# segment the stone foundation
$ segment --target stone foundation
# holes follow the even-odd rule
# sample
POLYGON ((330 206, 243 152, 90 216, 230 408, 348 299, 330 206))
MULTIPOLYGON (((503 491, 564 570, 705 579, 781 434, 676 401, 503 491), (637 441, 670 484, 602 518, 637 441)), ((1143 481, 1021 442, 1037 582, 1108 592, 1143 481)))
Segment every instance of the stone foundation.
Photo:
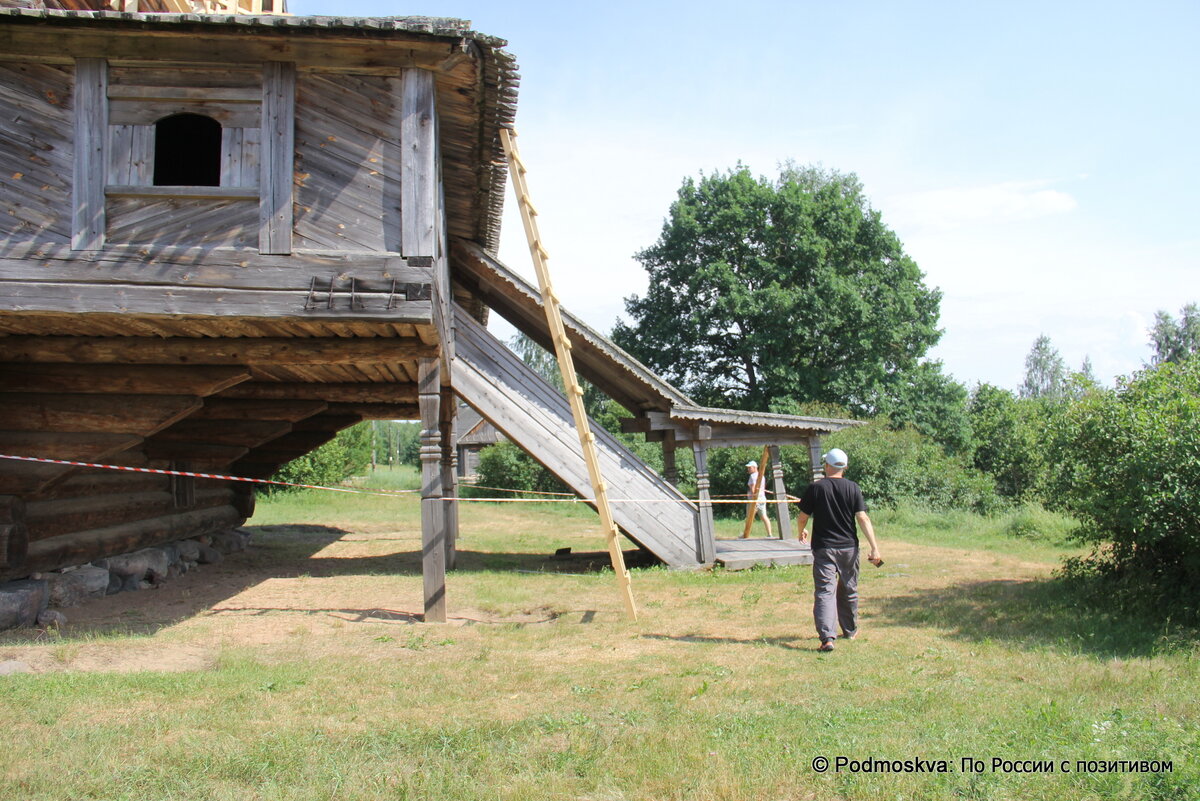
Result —
POLYGON ((0 584, 0 630, 22 627, 61 625, 67 618, 55 609, 77 606, 89 600, 120 592, 152 589, 202 565, 218 563, 228 554, 242 551, 248 547, 251 534, 247 529, 237 528, 195 538, 177 541, 50 572, 33 574, 27 578, 0 584))

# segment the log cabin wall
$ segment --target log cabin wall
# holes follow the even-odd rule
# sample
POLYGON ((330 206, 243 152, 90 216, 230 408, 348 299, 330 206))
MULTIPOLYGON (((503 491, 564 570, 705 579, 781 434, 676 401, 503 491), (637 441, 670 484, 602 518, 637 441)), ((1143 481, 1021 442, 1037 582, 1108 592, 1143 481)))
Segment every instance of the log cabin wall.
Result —
MULTIPOLYGON (((269 29, 229 17, 162 17, 22 11, 0 14, 0 412, 0 453, 262 478, 362 419, 416 417, 419 366, 450 355, 448 233, 495 248, 504 178, 496 129, 511 118, 515 72, 499 41, 473 34, 457 20, 289 20, 269 29), (195 184, 163 179, 159 125, 175 115, 197 115, 219 124, 216 177, 195 184)), ((246 484, 0 460, 0 581, 237 525, 251 514, 254 500, 246 484)), ((459 297, 483 316, 482 303, 460 289, 459 297)))

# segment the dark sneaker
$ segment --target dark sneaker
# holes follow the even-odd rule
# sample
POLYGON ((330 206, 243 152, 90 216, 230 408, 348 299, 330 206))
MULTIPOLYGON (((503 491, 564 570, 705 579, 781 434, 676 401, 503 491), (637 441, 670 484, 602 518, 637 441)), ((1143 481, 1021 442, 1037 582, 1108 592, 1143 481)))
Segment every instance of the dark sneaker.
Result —
POLYGON ((818 650, 822 652, 829 652, 834 650, 834 640, 830 639, 822 641, 822 642, 818 650))

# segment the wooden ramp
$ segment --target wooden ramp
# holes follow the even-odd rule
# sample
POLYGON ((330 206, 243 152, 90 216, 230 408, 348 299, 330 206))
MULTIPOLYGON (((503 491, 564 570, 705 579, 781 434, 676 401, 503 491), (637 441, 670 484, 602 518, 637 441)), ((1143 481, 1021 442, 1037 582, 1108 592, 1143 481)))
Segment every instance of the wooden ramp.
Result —
POLYGON ((813 562, 811 549, 807 543, 802 545, 797 539, 745 539, 723 540, 719 539, 715 541, 716 551, 716 562, 731 570, 738 570, 755 566, 780 565, 807 565, 813 562))
MULTIPOLYGON (((456 394, 584 499, 594 497, 568 400, 462 309, 455 306, 456 351, 451 370, 451 385, 456 394)), ((616 525, 630 538, 671 566, 685 567, 702 564, 697 542, 698 508, 600 426, 591 422, 616 525)))

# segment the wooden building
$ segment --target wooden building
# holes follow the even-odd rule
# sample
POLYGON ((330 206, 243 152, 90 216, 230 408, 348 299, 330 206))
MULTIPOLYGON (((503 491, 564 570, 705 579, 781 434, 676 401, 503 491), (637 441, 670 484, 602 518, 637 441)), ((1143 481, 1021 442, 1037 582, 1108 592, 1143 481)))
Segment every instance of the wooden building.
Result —
MULTIPOLYGON (((566 402, 486 332, 491 309, 544 343, 547 329, 535 292, 495 259, 506 173, 498 131, 514 118, 517 72, 503 42, 450 19, 198 15, 0 8, 0 455, 262 478, 362 419, 420 418, 422 426, 424 560, 428 619, 445 617, 443 570, 453 563, 455 471, 455 410, 461 398, 586 497, 591 492, 566 402)), ((253 513, 252 484, 0 458, 0 581, 238 525, 253 513)), ((805 442, 848 423, 702 409, 573 317, 579 371, 638 416, 633 426, 672 449, 691 447, 702 464, 706 447, 738 441, 805 442)), ((706 507, 686 498, 612 439, 602 435, 606 478, 618 498, 672 504, 619 503, 618 523, 633 540, 672 565, 705 564, 717 557, 706 507)))

